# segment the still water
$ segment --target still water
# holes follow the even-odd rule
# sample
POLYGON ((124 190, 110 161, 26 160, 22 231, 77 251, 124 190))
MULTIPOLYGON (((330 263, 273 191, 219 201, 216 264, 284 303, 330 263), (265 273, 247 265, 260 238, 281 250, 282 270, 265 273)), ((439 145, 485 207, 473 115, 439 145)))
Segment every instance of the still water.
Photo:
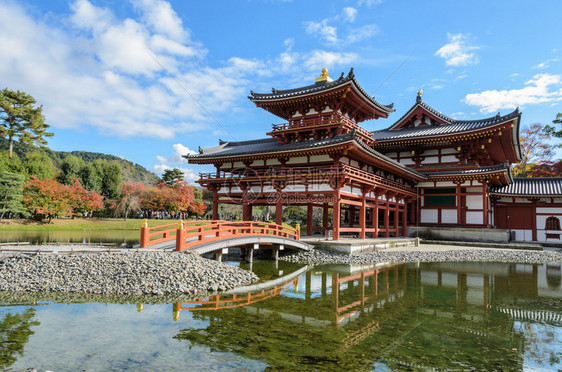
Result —
POLYGON ((247 371, 282 370, 370 371, 450 369, 459 370, 562 370, 562 303, 561 264, 536 265, 485 263, 385 264, 366 266, 324 266, 305 269, 292 263, 254 262, 252 269, 268 280, 275 280, 270 289, 198 299, 188 299, 158 304, 154 297, 120 298, 61 296, 54 294, 0 294, 0 369, 23 370, 33 367, 39 370, 70 371, 150 370, 247 371), (301 275, 290 275, 300 268, 301 275))
POLYGON ((32 244, 65 243, 92 244, 103 244, 119 246, 131 246, 139 243, 140 239, 140 230, 28 230, 0 230, 0 243, 21 242, 28 242, 32 244))

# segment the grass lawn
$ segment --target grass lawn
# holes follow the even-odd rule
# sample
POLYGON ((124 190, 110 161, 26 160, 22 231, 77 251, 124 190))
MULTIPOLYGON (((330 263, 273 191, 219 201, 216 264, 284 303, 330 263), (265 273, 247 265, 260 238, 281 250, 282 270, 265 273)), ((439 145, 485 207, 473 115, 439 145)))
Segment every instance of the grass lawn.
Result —
MULTIPOLYGON (((0 230, 140 230, 141 226, 142 220, 138 219, 129 219, 126 221, 122 219, 104 219, 92 218, 90 219, 80 218, 74 219, 53 219, 50 224, 47 220, 39 221, 24 219, 8 219, 0 220, 0 230)), ((175 220, 148 220, 149 227, 159 226, 178 222, 175 220)))

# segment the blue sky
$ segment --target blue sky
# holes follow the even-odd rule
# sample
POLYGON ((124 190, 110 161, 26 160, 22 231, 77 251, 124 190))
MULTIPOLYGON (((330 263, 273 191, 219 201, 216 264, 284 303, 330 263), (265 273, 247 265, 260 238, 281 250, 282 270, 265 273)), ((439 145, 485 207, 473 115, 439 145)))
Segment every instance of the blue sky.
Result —
POLYGON ((523 127, 538 122, 548 125, 562 109, 562 40, 559 22, 562 6, 561 1, 418 1, 362 0, 319 1, 308 0, 194 1, 133 0, 129 1, 91 0, 0 0, 0 87, 23 90, 39 100, 55 135, 50 141, 50 148, 63 151, 82 150, 114 154, 140 164, 159 174, 167 167, 181 167, 192 182, 205 168, 188 164, 179 157, 200 147, 216 146, 219 140, 241 140, 263 138, 272 125, 283 121, 254 106, 247 98, 250 90, 261 92, 311 84, 325 66, 335 78, 353 67, 359 83, 382 104, 394 103, 396 110, 389 118, 363 123, 367 130, 381 129, 390 125, 412 106, 418 89, 422 89, 424 101, 444 114, 460 119, 477 119, 510 112, 518 105, 523 112, 523 127))

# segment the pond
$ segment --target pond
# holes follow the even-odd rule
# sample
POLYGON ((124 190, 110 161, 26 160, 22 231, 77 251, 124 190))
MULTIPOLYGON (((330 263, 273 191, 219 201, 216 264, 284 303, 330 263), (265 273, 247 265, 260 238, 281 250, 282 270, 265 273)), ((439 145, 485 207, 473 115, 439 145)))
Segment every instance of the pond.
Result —
POLYGON ((140 243, 140 229, 138 230, 0 230, 0 243, 19 242, 28 242, 32 244, 65 243, 90 244, 105 244, 113 246, 131 246, 140 243))
POLYGON ((244 293, 214 295, 203 299, 179 299, 171 303, 158 303, 158 297, 120 298, 89 297, 78 295, 0 293, 0 369, 23 370, 33 367, 39 370, 73 371, 150 370, 251 371, 280 370, 371 371, 446 369, 463 370, 562 370, 562 293, 560 264, 540 265, 483 263, 383 264, 364 266, 331 265, 306 269, 294 264, 259 261, 252 264, 252 269, 273 282, 270 289, 244 293), (303 273, 293 275, 298 268, 303 273))

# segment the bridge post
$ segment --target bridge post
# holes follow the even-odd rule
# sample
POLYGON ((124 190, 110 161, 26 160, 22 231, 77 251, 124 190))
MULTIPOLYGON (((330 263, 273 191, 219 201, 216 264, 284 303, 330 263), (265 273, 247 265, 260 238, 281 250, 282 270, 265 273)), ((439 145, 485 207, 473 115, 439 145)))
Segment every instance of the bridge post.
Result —
POLYGON ((183 248, 185 244, 185 232, 183 222, 183 220, 180 220, 178 224, 177 230, 176 233, 176 246, 175 250, 180 252, 183 248))
POLYGON ((222 262, 222 251, 223 250, 214 252, 214 257, 216 261, 221 262, 222 262))
POLYGON ((150 236, 149 238, 148 220, 144 219, 141 226, 141 227, 140 248, 144 248, 148 246, 149 244, 150 236))

